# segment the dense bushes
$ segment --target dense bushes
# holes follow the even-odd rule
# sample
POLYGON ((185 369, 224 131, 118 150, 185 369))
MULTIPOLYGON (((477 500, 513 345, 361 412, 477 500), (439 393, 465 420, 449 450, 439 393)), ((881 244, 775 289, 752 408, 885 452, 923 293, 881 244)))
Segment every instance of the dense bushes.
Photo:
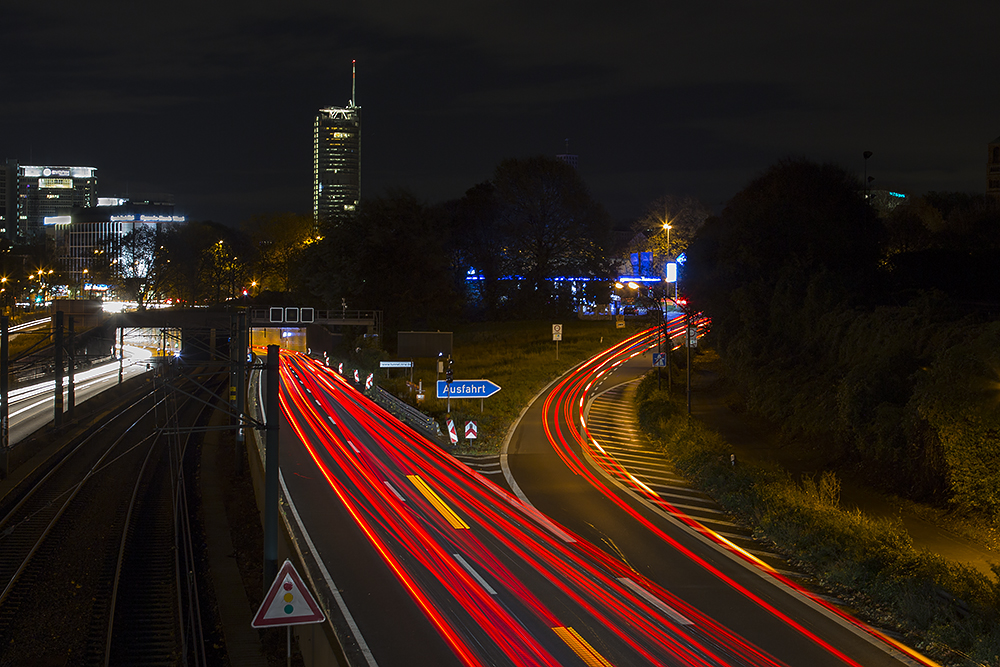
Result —
MULTIPOLYGON (((729 375, 744 396, 748 410, 782 424, 787 432, 817 438, 831 444, 830 458, 842 466, 849 465, 896 492, 912 498, 949 501, 962 510, 997 518, 1000 512, 995 461, 1000 459, 1000 410, 995 339, 1000 336, 984 310, 959 310, 956 297, 968 297, 972 259, 998 246, 990 235, 1000 224, 1000 208, 972 199, 941 211, 925 200, 885 216, 865 205, 858 182, 837 167, 790 159, 774 166, 735 197, 719 217, 709 220, 689 247, 689 286, 695 301, 712 318, 715 343, 729 375), (930 277, 916 286, 907 267, 915 257, 941 251, 965 257, 940 284, 963 286, 957 294, 931 290, 930 277)), ((925 260, 923 273, 934 278, 938 265, 925 260)))
POLYGON ((729 446, 716 434, 685 415, 682 403, 670 401, 668 393, 658 390, 651 374, 641 382, 636 399, 640 426, 684 475, 716 498, 724 506, 808 570, 877 623, 890 623, 911 634, 919 648, 948 662, 965 655, 981 664, 1000 665, 1000 585, 974 569, 949 564, 940 557, 916 551, 899 520, 874 519, 858 511, 848 512, 838 508, 839 484, 832 472, 797 482, 781 472, 742 463, 734 467, 729 462, 729 446))

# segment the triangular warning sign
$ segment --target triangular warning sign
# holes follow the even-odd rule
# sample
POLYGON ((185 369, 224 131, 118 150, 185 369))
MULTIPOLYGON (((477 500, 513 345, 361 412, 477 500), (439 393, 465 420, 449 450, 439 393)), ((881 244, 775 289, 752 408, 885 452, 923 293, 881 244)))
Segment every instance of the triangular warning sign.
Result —
POLYGON ((286 559, 264 599, 251 624, 255 628, 259 628, 321 622, 325 620, 325 616, 305 586, 290 560, 286 559))

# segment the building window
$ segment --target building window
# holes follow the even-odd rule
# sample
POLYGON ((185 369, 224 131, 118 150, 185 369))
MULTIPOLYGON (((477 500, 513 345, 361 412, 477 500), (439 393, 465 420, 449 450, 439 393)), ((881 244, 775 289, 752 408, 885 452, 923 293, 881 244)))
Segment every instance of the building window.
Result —
POLYGON ((992 149, 992 163, 997 164, 995 163, 1000 163, 1000 146, 993 146, 992 149))

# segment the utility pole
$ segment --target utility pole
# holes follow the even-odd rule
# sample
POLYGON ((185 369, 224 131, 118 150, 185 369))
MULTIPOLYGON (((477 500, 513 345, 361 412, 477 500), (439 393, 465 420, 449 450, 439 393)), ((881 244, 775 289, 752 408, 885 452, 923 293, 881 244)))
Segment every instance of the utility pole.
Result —
POLYGON ((118 383, 120 386, 123 382, 124 345, 124 321, 120 319, 121 326, 119 329, 119 347, 118 351, 119 359, 119 364, 118 383))
POLYGON ((9 346, 9 316, 3 314, 0 318, 0 471, 5 479, 8 474, 9 468, 8 454, 9 448, 9 364, 8 360, 9 346))
POLYGON ((236 464, 236 474, 240 473, 245 441, 245 429, 243 423, 243 416, 245 412, 246 378, 246 368, 248 344, 247 311, 245 310, 239 313, 237 320, 237 345, 238 351, 236 387, 237 393, 236 411, 240 421, 237 426, 236 445, 237 449, 236 464))
POLYGON ((62 426, 63 408, 63 320, 64 315, 63 311, 56 311, 55 316, 54 345, 54 368, 55 372, 54 407, 54 427, 58 429, 62 426))
POLYGON ((691 331, 692 319, 690 310, 686 310, 686 331, 685 331, 687 346, 686 358, 687 394, 687 414, 690 415, 691 411, 691 331))
POLYGON ((68 362, 67 416, 71 421, 74 417, 75 403, 75 361, 74 316, 68 316, 68 344, 67 348, 68 362))
POLYGON ((266 399, 265 410, 266 418, 264 531, 263 592, 266 596, 270 585, 277 575, 277 541, 279 466, 279 419, 280 415, 279 396, 279 345, 267 345, 266 385, 266 399))

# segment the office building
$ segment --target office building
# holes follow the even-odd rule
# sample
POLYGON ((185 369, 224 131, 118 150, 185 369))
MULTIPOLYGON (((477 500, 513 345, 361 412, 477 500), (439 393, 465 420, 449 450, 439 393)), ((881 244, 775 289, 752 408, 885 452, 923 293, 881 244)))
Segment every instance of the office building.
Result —
POLYGON ((74 208, 69 215, 50 227, 54 241, 54 249, 60 265, 71 285, 82 285, 87 282, 89 272, 93 271, 96 254, 115 250, 115 241, 136 229, 144 226, 158 232, 169 226, 186 222, 186 217, 175 213, 171 196, 159 196, 149 200, 133 201, 122 198, 101 198, 101 206, 74 208))
POLYGON ((314 124, 314 165, 313 214, 317 228, 327 223, 335 223, 353 215, 360 201, 361 187, 361 163, 360 152, 361 136, 360 107, 355 104, 354 77, 352 73, 352 98, 346 107, 331 107, 320 109, 314 124))
POLYGON ((1000 200, 1000 137, 998 137, 988 144, 987 175, 987 185, 986 192, 987 196, 1000 200))
POLYGON ((17 219, 17 166, 15 160, 7 160, 5 164, 0 164, 0 237, 12 238, 13 229, 17 219))
POLYGON ((66 222, 74 208, 94 207, 97 202, 97 169, 93 167, 17 165, 8 161, 8 170, 14 168, 17 184, 16 219, 12 224, 5 224, 7 236, 17 244, 34 244, 44 241, 45 227, 66 222))
POLYGON ((315 120, 314 133, 314 219, 318 225, 335 222, 353 215, 360 200, 361 165, 360 160, 360 106, 321 108, 315 120))
POLYGON ((570 153, 569 144, 569 139, 565 139, 565 145, 566 151, 562 154, 557 154, 555 157, 576 169, 578 168, 578 155, 570 153))

